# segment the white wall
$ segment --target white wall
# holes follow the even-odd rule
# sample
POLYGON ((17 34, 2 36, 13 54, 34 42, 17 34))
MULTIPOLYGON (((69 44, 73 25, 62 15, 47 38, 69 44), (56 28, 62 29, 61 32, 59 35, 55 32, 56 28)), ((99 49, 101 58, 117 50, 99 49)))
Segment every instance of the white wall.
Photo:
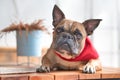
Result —
MULTIPOLYGON (((0 29, 1 29, 7 26, 12 22, 19 21, 21 20, 25 22, 31 22, 37 19, 45 19, 44 23, 47 27, 51 27, 51 28, 48 29, 52 29, 52 11, 53 5, 56 3, 63 11, 68 19, 76 20, 82 22, 87 19, 92 18, 99 18, 103 19, 103 20, 92 36, 92 39, 95 46, 100 55, 101 60, 104 66, 111 66, 116 67, 120 66, 120 35, 119 37, 120 31, 120 26, 119 28, 120 22, 120 0, 0 0, 0 29)), ((15 47, 16 45, 15 36, 15 33, 10 33, 12 34, 7 36, 7 37, 0 39, 0 48, 1 46, 8 47, 15 47), (13 35, 14 35, 14 36, 10 36, 13 35)), ((45 41, 46 45, 50 42, 49 39, 50 37, 47 36, 48 41, 45 41)))
POLYGON ((103 19, 98 28, 97 28, 92 36, 92 40, 98 52, 99 52, 102 63, 105 66, 112 66, 116 67, 120 66, 120 39, 119 34, 120 26, 119 28, 120 12, 120 1, 118 0, 57 0, 57 4, 58 4, 65 14, 67 18, 79 21, 81 22, 85 20, 90 18, 99 19, 103 19))
MULTIPOLYGON (((52 30, 52 10, 55 3, 55 1, 53 0, 0 0, 0 30, 8 26, 13 22, 17 22, 21 21, 25 23, 30 23, 34 21, 34 20, 43 19, 44 19, 44 24, 47 28, 48 26, 48 29, 52 30)), ((16 37, 15 32, 13 32, 5 36, 1 39, 0 40, 0 48, 1 46, 4 47, 16 47, 16 37)), ((46 38, 45 40, 44 38, 45 44, 46 47, 49 43, 50 45, 51 40, 49 36, 45 35, 47 37, 49 41, 48 42, 46 38)))
POLYGON ((98 50, 100 54, 101 58, 102 61, 104 65, 109 66, 120 66, 120 60, 119 62, 120 54, 119 50, 120 48, 118 47, 119 45, 119 36, 118 31, 119 33, 118 27, 119 29, 118 23, 119 25, 118 20, 118 11, 119 13, 118 6, 118 0, 93 0, 93 18, 102 18, 103 20, 100 27, 97 29, 93 36, 94 36, 94 42, 95 46, 98 50))

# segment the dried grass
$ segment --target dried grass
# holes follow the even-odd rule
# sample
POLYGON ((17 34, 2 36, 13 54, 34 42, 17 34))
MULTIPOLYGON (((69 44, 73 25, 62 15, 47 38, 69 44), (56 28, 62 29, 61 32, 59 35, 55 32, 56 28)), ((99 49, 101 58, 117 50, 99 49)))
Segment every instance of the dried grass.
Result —
POLYGON ((3 35, 2 33, 5 33, 3 32, 8 33, 13 31, 17 31, 21 32, 21 30, 26 30, 27 32, 35 30, 39 30, 47 32, 49 35, 48 29, 47 31, 47 27, 46 29, 42 24, 43 20, 39 20, 35 21, 33 23, 29 24, 25 24, 22 22, 21 22, 17 24, 13 23, 9 26, 0 31, 0 37, 4 36, 3 35))

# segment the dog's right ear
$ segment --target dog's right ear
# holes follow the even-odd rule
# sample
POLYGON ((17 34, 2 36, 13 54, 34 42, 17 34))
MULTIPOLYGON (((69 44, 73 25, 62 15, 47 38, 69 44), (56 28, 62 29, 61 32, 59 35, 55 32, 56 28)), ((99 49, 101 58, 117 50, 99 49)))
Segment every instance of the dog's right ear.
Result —
POLYGON ((84 21, 83 24, 87 33, 87 35, 91 35, 95 29, 96 29, 100 22, 101 21, 103 20, 101 19, 91 19, 84 21))
POLYGON ((53 19, 53 23, 52 23, 55 28, 59 22, 63 19, 65 18, 65 16, 63 12, 61 11, 57 5, 55 5, 53 9, 53 14, 52 12, 53 19))

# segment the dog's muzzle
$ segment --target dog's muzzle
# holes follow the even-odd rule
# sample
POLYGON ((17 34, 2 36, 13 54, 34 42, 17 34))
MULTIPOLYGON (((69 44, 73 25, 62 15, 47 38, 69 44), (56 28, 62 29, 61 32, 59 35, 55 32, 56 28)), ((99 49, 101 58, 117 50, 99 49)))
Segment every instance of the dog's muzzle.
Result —
POLYGON ((72 34, 67 33, 63 33, 61 34, 56 37, 55 46, 55 50, 61 52, 59 53, 64 53, 65 50, 68 54, 73 55, 80 53, 77 51, 79 51, 78 42, 77 43, 74 37, 75 36, 70 35, 72 34))

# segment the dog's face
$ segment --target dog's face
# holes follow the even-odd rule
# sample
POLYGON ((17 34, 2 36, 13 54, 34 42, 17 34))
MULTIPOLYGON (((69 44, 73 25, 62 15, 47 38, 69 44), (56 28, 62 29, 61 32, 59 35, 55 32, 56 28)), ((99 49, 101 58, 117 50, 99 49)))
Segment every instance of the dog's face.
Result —
POLYGON ((85 22, 81 23, 74 21, 65 19, 65 17, 62 11, 55 5, 53 11, 53 27, 54 25, 53 41, 52 46, 57 53, 62 56, 69 59, 72 58, 73 58, 80 54, 80 53, 84 47, 85 41, 87 36, 92 34, 94 30, 99 24, 99 21, 100 23, 101 19, 94 19, 86 20, 85 22))

